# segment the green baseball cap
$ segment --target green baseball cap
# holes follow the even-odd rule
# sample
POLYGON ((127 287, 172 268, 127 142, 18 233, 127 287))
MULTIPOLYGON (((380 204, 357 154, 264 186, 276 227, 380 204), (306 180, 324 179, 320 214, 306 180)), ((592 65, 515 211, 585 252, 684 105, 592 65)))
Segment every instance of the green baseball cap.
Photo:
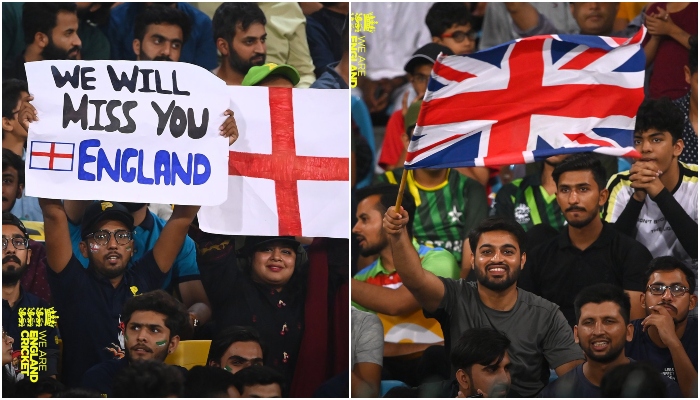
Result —
POLYGON ((254 86, 256 85, 270 75, 282 75, 290 80, 295 87, 300 80, 300 74, 295 68, 289 65, 285 64, 266 63, 265 65, 251 67, 247 74, 245 76, 242 82, 242 86, 254 86))

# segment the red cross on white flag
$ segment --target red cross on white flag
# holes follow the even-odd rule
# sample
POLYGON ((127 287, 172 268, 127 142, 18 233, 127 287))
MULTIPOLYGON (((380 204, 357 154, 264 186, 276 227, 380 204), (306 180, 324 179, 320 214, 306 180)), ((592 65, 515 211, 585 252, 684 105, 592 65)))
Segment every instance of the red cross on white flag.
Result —
POLYGON ((282 235, 320 237, 348 237, 350 228, 348 215, 349 205, 349 99, 346 91, 336 90, 231 87, 231 102, 241 137, 230 147, 229 162, 229 191, 227 201, 219 206, 202 208, 198 215, 200 228, 206 232, 241 235, 282 235))

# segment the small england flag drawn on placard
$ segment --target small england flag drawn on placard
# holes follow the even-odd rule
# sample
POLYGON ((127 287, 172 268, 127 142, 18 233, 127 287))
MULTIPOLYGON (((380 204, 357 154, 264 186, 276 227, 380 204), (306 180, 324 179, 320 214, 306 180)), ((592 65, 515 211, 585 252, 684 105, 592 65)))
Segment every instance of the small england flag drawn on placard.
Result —
POLYGON ((32 169, 61 171, 72 171, 73 167, 74 150, 75 144, 71 143, 48 142, 32 141, 29 155, 29 168, 32 169))

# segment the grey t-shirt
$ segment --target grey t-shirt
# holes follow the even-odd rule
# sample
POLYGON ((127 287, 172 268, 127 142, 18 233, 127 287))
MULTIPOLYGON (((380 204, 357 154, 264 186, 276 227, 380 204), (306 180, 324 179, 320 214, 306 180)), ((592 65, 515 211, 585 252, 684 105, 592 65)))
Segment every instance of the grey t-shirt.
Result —
POLYGON ((573 332, 557 305, 522 289, 518 289, 518 298, 513 308, 508 311, 499 311, 488 308, 480 300, 475 282, 441 278, 445 287, 445 294, 437 310, 433 314, 424 310, 425 316, 435 318, 441 323, 446 345, 451 350, 453 345, 466 330, 473 328, 490 327, 502 332, 511 340, 508 353, 512 363, 511 370, 512 385, 511 391, 522 397, 531 397, 537 394, 549 380, 549 368, 556 368, 568 362, 584 358, 582 350, 574 341, 573 332))
POLYGON ((351 311, 352 341, 351 356, 351 364, 353 368, 356 363, 367 362, 377 364, 382 366, 383 356, 384 334, 383 326, 379 318, 374 314, 362 311, 352 306, 351 311))

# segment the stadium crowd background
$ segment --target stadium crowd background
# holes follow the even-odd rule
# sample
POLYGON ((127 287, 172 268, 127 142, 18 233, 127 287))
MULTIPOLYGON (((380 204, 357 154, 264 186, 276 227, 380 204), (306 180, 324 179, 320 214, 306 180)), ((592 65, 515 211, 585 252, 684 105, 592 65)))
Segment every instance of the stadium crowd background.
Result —
MULTIPOLYGON (((354 397, 679 397, 697 397, 697 54, 697 2, 657 3, 554 3, 389 3, 353 2, 351 6, 351 55, 358 77, 352 92, 353 203, 351 392, 354 397), (491 167, 409 170, 400 214, 394 211, 407 148, 437 55, 466 55, 522 37, 549 34, 577 34, 631 38, 644 24, 648 33, 642 44, 646 58, 645 98, 636 115, 634 145, 643 157, 638 160, 593 154, 553 156, 540 163, 491 167)), ((530 92, 521 102, 547 101, 530 92)))

